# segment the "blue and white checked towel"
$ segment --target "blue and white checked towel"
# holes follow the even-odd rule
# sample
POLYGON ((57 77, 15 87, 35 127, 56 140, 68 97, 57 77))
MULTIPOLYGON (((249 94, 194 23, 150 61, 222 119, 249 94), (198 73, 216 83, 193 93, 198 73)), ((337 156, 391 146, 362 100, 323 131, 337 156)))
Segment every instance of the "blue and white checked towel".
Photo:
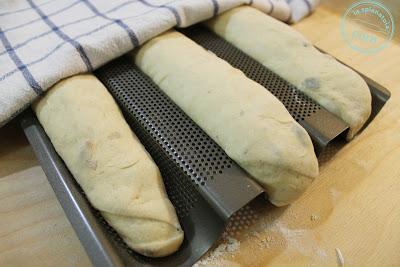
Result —
POLYGON ((147 40, 173 27, 185 27, 200 21, 205 20, 233 7, 244 4, 250 4, 264 12, 286 22, 296 22, 311 12, 318 3, 318 0, 107 0, 1 0, 0 5, 0 127, 28 106, 37 97, 61 79, 79 73, 90 72, 105 63, 117 57, 138 46, 147 40))

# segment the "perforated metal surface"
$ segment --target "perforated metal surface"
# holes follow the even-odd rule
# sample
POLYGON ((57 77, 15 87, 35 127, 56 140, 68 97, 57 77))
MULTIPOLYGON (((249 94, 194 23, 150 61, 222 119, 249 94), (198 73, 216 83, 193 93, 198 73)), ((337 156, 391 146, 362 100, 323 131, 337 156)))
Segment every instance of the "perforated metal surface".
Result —
POLYGON ((304 119, 319 110, 320 106, 300 91, 283 79, 229 43, 225 41, 201 25, 182 30, 183 33, 197 43, 226 61, 236 68, 240 69, 246 76, 262 85, 266 88, 282 102, 296 121, 300 121, 304 119))
POLYGON ((256 209, 253 207, 254 205, 252 202, 251 204, 247 205, 233 215, 227 225, 224 231, 223 235, 226 236, 236 237, 237 236, 242 232, 246 230, 252 225, 259 219, 259 216, 256 209))
POLYGON ((222 174, 225 169, 231 168, 233 162, 218 145, 214 142, 160 90, 152 81, 129 62, 128 58, 123 57, 108 65, 106 69, 102 68, 97 73, 102 82, 108 87, 114 98, 119 102, 127 120, 133 127, 139 138, 156 162, 163 174, 165 184, 171 200, 176 208, 179 215, 184 216, 195 204, 198 197, 198 193, 193 184, 197 186, 204 186, 208 180, 213 179, 216 174, 222 174))

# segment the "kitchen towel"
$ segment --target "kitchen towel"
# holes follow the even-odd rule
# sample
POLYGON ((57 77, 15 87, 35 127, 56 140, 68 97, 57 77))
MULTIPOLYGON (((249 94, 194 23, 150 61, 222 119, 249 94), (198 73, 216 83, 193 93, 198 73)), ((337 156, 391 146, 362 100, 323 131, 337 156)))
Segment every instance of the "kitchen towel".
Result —
POLYGON ((214 16, 231 8, 245 4, 249 4, 276 18, 289 23, 296 22, 311 12, 318 5, 318 0, 108 0, 15 0, 11 1, 0 1, 0 127, 27 107, 39 96, 61 79, 80 73, 90 72, 109 61, 129 51, 151 38, 173 27, 185 27, 214 16))

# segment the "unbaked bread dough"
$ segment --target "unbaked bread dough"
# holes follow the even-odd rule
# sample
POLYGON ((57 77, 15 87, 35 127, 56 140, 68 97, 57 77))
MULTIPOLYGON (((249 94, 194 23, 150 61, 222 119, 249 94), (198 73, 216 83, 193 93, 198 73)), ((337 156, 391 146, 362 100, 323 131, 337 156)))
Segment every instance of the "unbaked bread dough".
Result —
POLYGON ((243 73, 204 49, 183 35, 177 32, 169 31, 147 42, 132 53, 132 57, 139 68, 145 73, 195 122, 215 141, 224 149, 227 154, 258 181, 265 189, 272 203, 279 206, 288 204, 295 200, 307 187, 318 174, 318 165, 311 140, 307 133, 290 115, 281 102, 262 86, 246 77, 243 73))
POLYGON ((348 139, 352 138, 361 128, 369 117, 371 112, 371 97, 369 89, 365 81, 354 71, 338 62, 332 57, 319 51, 304 37, 289 26, 251 7, 243 6, 228 11, 207 22, 206 25, 217 34, 225 39, 295 86, 326 109, 340 118, 349 125, 348 139))
POLYGON ((100 211, 109 224, 117 231, 128 245, 137 252, 150 257, 158 257, 170 254, 178 249, 183 239, 183 234, 174 209, 166 194, 161 176, 158 168, 125 121, 117 105, 105 87, 92 75, 79 75, 64 80, 58 83, 42 98, 33 106, 39 120, 54 146, 56 150, 86 194, 91 204, 100 211))

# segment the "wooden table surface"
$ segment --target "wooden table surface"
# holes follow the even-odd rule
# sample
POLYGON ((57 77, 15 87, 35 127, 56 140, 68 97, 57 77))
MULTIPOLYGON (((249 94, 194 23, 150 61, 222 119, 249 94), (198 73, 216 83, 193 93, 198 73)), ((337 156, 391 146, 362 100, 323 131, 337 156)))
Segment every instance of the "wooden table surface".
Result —
MULTIPOLYGON (((400 45, 398 39, 380 53, 367 56, 351 50, 340 36, 339 27, 340 17, 348 3, 335 4, 325 1, 313 15, 294 26, 316 45, 384 86, 392 93, 392 97, 377 117, 362 134, 321 165, 319 177, 299 200, 289 207, 275 208, 268 205, 259 208, 246 229, 229 234, 228 245, 224 239, 210 257, 202 260, 201 266, 297 266, 339 266, 337 251, 341 251, 345 266, 400 266, 400 66, 400 45)), ((90 266, 90 261, 58 202, 26 139, 16 123, 10 123, 0 130, 0 266, 90 266)), ((400 15, 393 12, 396 19, 400 15)))

